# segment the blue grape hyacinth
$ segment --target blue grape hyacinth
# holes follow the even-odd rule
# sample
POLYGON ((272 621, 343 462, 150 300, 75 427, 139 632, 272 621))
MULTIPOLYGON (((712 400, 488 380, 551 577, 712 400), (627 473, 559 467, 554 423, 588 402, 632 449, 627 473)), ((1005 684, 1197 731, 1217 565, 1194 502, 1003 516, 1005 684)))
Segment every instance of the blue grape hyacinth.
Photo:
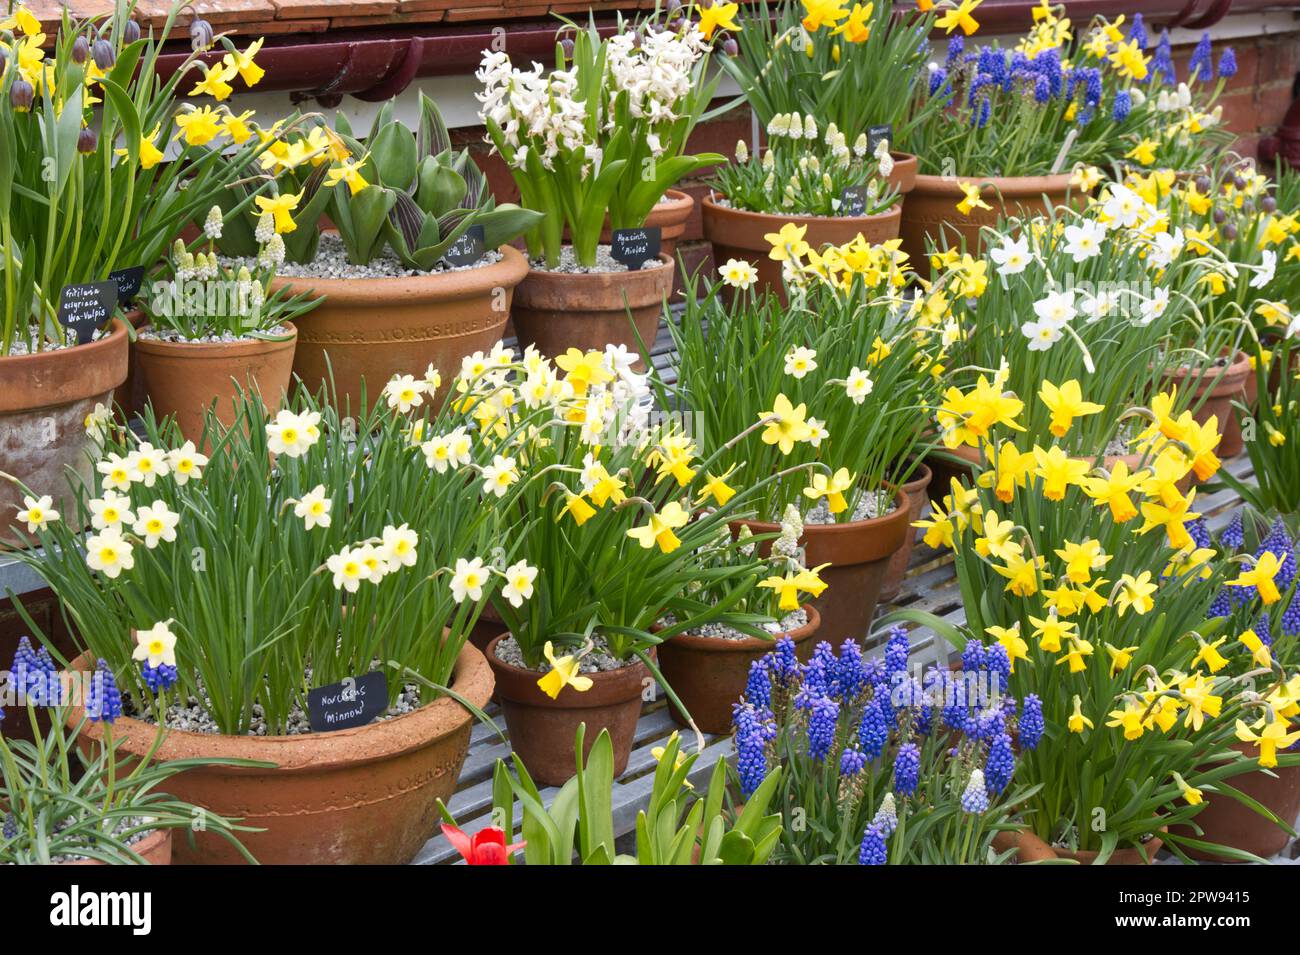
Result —
POLYGON ((886 865, 888 856, 887 852, 886 839, 881 827, 873 823, 866 827, 860 848, 859 859, 859 865, 886 865))

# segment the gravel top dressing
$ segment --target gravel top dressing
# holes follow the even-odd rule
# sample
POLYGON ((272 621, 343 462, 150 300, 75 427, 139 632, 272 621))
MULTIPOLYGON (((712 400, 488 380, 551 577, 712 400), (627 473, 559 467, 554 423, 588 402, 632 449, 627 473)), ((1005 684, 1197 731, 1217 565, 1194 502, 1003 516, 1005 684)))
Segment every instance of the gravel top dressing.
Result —
MULTIPOLYGON (((802 609, 787 613, 780 621, 769 621, 758 626, 775 637, 788 634, 808 624, 808 614, 802 609)), ((710 623, 690 631, 688 635, 715 638, 736 641, 758 638, 721 623, 710 623)), ((676 620, 671 614, 661 620, 666 625, 672 625, 676 620)))
MULTIPOLYGON (((414 277, 447 272, 468 271, 499 263, 503 257, 499 251, 490 250, 475 264, 464 266, 451 266, 441 261, 429 272, 408 269, 387 247, 368 265, 358 265, 349 261, 342 241, 336 233, 326 232, 321 235, 316 258, 313 262, 303 264, 286 262, 277 268, 276 275, 287 278, 370 279, 414 277)), ((252 268, 257 264, 255 258, 232 258, 223 261, 235 270, 242 265, 252 268)))
POLYGON ((151 327, 142 330, 137 334, 140 339, 153 340, 177 344, 229 344, 265 340, 262 336, 288 336, 288 329, 283 326, 277 326, 259 335, 235 335, 228 330, 218 334, 210 334, 196 338, 187 338, 175 329, 166 329, 156 330, 151 327))
MULTIPOLYGON (((613 258, 609 246, 599 246, 597 250, 596 265, 591 267, 578 265, 572 247, 566 246, 562 248, 560 265, 549 269, 541 259, 530 260, 530 266, 534 271, 558 273, 612 273, 629 271, 628 266, 613 258)), ((647 259, 643 270, 668 266, 656 259, 647 259)))
MULTIPOLYGON (((851 521, 855 522, 867 520, 882 516, 878 509, 877 495, 873 493, 864 493, 860 497, 854 509, 851 521)), ((803 518, 805 525, 827 525, 837 523, 837 515, 832 515, 826 498, 822 498, 803 518)), ((888 508, 884 513, 892 513, 897 507, 896 499, 890 498, 888 508)))
MULTIPOLYGON (((117 835, 151 821, 146 817, 131 817, 118 820, 113 829, 113 834, 117 835)), ((91 858, 87 855, 73 852, 49 856, 51 864, 71 863, 84 861, 91 858)), ((124 841, 127 846, 134 847, 157 831, 153 829, 145 829, 134 833, 124 841)), ((64 820, 56 828, 56 832, 61 832, 71 824, 72 820, 64 820)), ((16 862, 6 862, 5 865, 16 865, 16 862)))
MULTIPOLYGON (((74 340, 64 344, 46 342, 41 348, 35 351, 31 351, 26 340, 19 339, 13 342, 12 349, 7 357, 17 357, 31 354, 46 353, 78 347, 78 343, 74 340)), ((104 329, 96 329, 91 336, 91 342, 97 341, 109 335, 109 327, 104 329)), ((35 337, 38 330, 32 327, 29 331, 29 337, 35 337)))
MULTIPOLYGON (((585 673, 613 671, 637 664, 639 660, 619 660, 612 656, 601 639, 595 637, 593 650, 579 660, 579 672, 585 673)), ((522 653, 514 637, 508 635, 498 642, 495 649, 497 659, 507 664, 526 670, 531 669, 525 664, 522 653)), ((574 650, 554 648, 557 656, 573 652, 574 650)), ((550 667, 549 663, 543 663, 543 669, 532 671, 540 673, 548 672, 550 667)))

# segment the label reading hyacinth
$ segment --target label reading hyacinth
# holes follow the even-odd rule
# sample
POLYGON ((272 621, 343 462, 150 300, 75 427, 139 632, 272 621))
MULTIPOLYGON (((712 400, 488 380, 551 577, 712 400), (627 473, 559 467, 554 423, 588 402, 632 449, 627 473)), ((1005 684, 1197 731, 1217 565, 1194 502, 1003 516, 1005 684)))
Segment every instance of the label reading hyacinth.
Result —
POLYGON ((85 344, 90 341, 96 329, 102 326, 109 320, 118 301, 118 283, 114 280, 63 287, 58 312, 58 322, 74 333, 78 344, 85 344))
POLYGON ((318 733, 345 729, 366 725, 386 711, 388 703, 387 677, 380 671, 371 671, 356 677, 350 677, 341 682, 308 690, 307 698, 308 715, 312 731, 318 733))
POLYGON ((661 229, 657 227, 644 227, 614 230, 612 234, 611 255, 617 261, 627 266, 629 270, 635 271, 640 269, 644 263, 657 258, 661 248, 661 229))
POLYGON ((461 267, 473 265, 482 259, 486 252, 486 242, 484 225, 475 224, 469 226, 463 234, 459 237, 448 247, 443 256, 444 260, 452 267, 461 267))
POLYGON ((108 278, 117 283, 118 297, 118 302, 125 306, 132 303, 142 286, 146 270, 144 266, 135 266, 110 272, 108 278))

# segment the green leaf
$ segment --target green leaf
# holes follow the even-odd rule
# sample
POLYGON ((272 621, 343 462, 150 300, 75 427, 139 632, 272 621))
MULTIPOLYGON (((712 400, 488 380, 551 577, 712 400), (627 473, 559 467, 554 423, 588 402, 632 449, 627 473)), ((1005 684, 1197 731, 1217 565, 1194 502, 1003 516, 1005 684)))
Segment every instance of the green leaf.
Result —
POLYGON ((390 188, 406 190, 415 179, 417 167, 415 138, 412 133, 400 123, 392 123, 380 129, 368 144, 371 157, 379 184, 390 188))
POLYGON ((739 865, 744 866, 751 865, 755 857, 755 845, 748 835, 739 830, 732 830, 722 838, 718 853, 718 858, 723 865, 739 865))

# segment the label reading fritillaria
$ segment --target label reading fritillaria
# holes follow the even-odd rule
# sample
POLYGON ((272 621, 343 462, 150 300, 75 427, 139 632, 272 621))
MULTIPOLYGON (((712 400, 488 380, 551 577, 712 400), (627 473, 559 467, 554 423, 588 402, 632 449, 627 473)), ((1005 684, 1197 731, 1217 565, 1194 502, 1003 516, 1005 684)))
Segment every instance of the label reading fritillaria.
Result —
POLYGON ((327 732, 366 725, 383 713, 388 705, 387 679, 382 671, 371 671, 356 677, 350 677, 341 682, 308 690, 307 705, 312 732, 327 732))
POLYGON ((656 259, 659 255, 661 247, 661 229, 657 227, 634 228, 613 230, 610 253, 614 259, 633 271, 639 270, 645 262, 656 259))
POLYGON ((62 290, 58 312, 58 321, 73 333, 78 344, 85 344, 91 341, 95 330, 103 326, 111 317, 118 301, 118 283, 114 280, 101 282, 64 286, 62 290))

